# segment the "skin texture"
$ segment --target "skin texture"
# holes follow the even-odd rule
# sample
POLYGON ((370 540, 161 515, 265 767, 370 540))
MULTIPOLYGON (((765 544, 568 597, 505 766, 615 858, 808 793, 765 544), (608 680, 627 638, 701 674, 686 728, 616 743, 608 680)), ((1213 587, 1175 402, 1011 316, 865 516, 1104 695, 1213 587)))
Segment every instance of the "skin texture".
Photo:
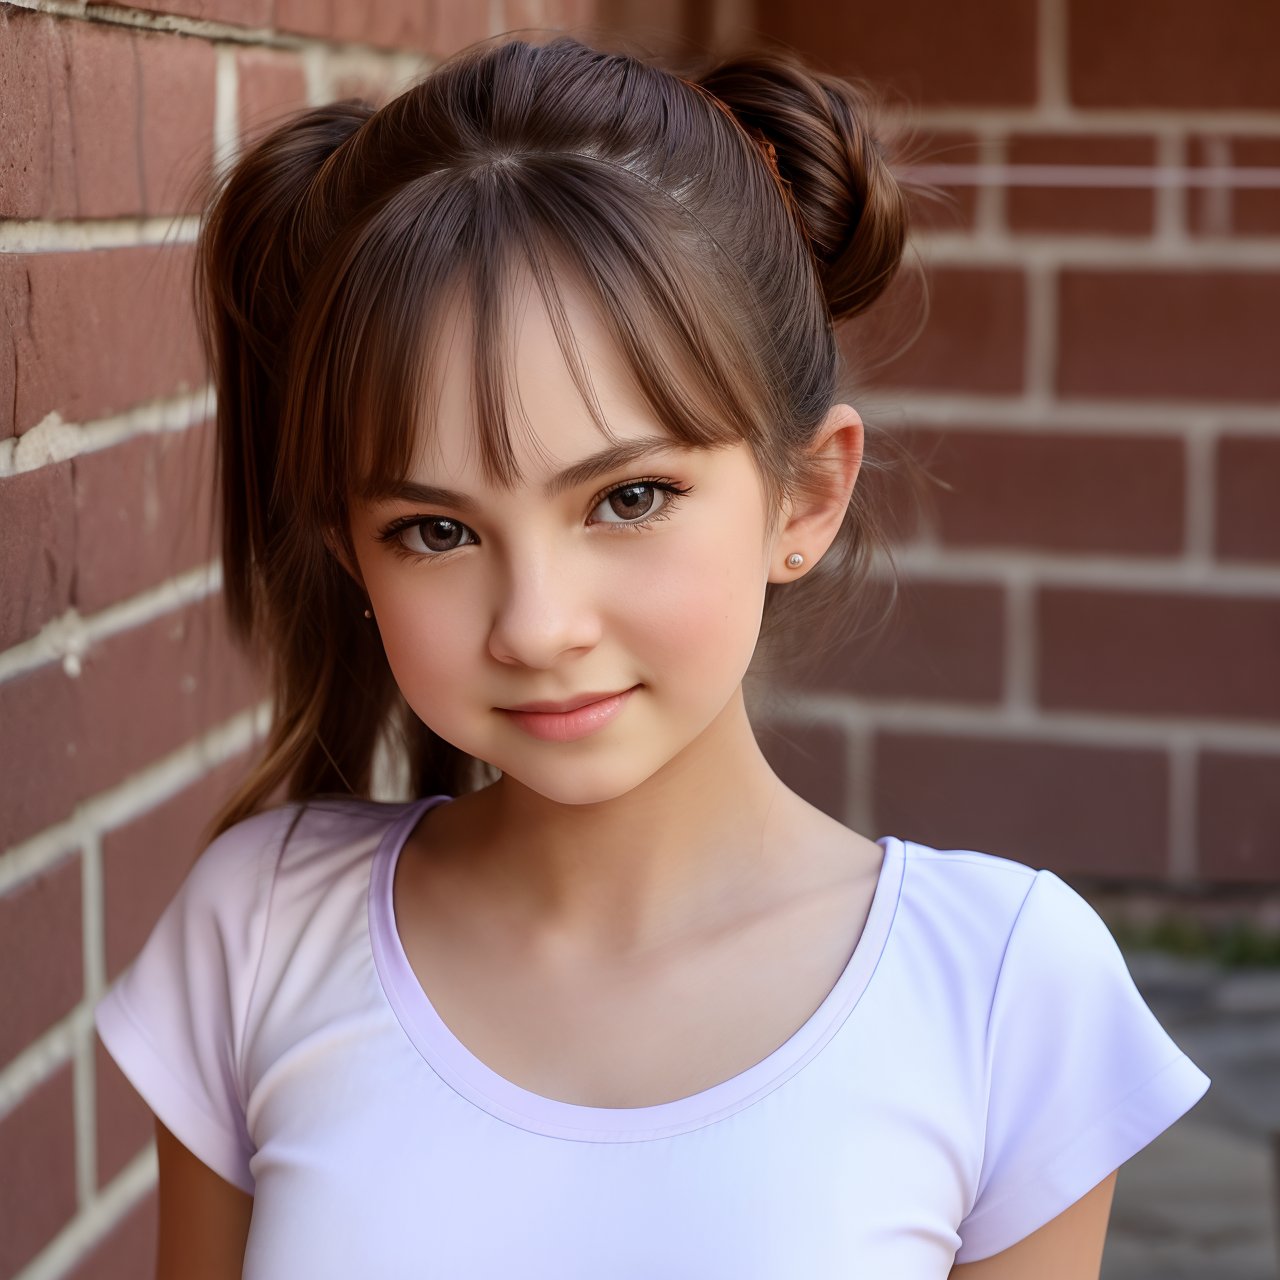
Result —
POLYGON ((159 1169, 159 1223, 156 1274, 157 1280, 237 1280, 241 1275, 254 1199, 212 1171, 185 1147, 163 1124, 156 1120, 156 1141, 159 1169))

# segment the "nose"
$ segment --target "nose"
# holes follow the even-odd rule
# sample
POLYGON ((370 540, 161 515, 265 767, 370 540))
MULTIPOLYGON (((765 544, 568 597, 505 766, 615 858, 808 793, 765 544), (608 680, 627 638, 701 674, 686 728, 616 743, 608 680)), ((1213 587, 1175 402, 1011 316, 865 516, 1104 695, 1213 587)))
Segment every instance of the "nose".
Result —
POLYGON ((601 620, 588 575, 576 571, 563 552, 557 556, 551 549, 526 546, 518 556, 511 557, 504 569, 498 588, 489 640, 490 653, 500 662, 540 669, 551 669, 563 656, 577 650, 588 651, 600 641, 601 620))

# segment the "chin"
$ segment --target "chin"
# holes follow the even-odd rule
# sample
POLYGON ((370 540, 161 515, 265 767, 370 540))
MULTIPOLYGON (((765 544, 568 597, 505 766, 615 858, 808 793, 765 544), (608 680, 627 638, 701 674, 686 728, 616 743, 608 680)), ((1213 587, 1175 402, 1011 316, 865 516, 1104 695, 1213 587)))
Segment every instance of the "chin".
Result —
POLYGON ((616 769, 593 768, 581 762, 564 761, 562 767, 530 769, 503 769, 504 776, 553 803, 569 806, 583 806, 606 803, 627 794, 644 781, 649 775, 631 774, 624 776, 616 769))

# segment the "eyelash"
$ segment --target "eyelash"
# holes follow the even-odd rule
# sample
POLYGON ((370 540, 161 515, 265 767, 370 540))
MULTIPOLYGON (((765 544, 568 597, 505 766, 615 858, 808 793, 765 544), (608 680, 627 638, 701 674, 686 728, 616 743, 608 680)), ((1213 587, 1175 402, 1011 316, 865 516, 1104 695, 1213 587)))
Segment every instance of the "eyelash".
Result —
MULTIPOLYGON (((616 493, 633 487, 648 486, 665 493, 668 497, 658 511, 634 521, 608 521, 598 522, 619 530, 643 530, 666 518, 683 497, 692 491, 692 486, 684 486, 663 477, 640 477, 605 489, 592 499, 588 510, 594 511, 602 502, 616 493)), ((461 546, 444 551, 425 553, 412 550, 400 542, 399 535, 405 530, 435 519, 449 519, 444 517, 414 515, 401 517, 392 521, 375 535, 378 541, 389 544, 390 550, 399 557, 418 561, 443 558, 455 550, 462 550, 461 546)), ((473 531, 461 521, 449 521, 461 526, 474 536, 473 531)))

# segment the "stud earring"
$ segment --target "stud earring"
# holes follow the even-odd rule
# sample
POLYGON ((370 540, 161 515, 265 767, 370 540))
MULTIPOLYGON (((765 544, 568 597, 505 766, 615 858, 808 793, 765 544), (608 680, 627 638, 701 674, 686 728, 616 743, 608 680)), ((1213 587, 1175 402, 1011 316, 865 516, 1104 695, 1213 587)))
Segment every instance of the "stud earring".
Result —
POLYGON ((800 568, 804 563, 804 556, 798 552, 794 552, 787 557, 786 564, 791 568, 800 568))
POLYGON ((365 619, 372 619, 373 615, 370 608, 364 608, 363 615, 365 619))

